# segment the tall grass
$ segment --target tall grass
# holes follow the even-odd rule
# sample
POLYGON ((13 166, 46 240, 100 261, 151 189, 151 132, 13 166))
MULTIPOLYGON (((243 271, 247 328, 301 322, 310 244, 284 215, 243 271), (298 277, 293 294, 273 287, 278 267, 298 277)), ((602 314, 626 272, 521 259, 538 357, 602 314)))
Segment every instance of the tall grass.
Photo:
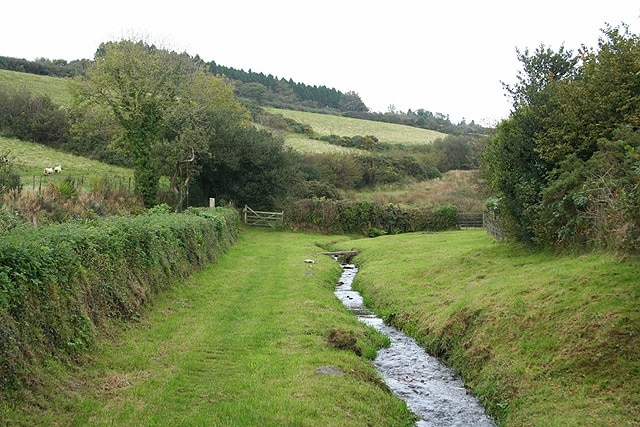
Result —
POLYGON ((377 202, 382 205, 391 204, 399 204, 409 206, 433 206, 452 205, 458 207, 459 212, 482 212, 485 208, 485 202, 488 196, 488 192, 478 171, 453 170, 443 174, 441 178, 395 186, 385 186, 365 191, 347 191, 345 197, 350 200, 369 200, 377 202))

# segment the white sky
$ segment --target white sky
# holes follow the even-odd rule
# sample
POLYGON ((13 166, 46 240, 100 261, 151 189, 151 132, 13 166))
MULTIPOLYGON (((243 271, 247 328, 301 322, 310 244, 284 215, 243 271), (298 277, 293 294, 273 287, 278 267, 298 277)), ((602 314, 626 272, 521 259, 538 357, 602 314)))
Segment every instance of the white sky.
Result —
POLYGON ((615 27, 627 23, 635 35, 640 33, 640 4, 635 0, 609 0, 605 2, 549 0, 522 1, 512 0, 422 0, 326 0, 322 1, 284 0, 183 0, 170 3, 161 1, 113 0, 101 3, 84 0, 11 0, 1 6, 0 55, 32 60, 39 57, 71 60, 92 57, 101 42, 134 37, 167 48, 199 56, 204 60, 235 68, 270 74, 303 83, 356 92, 372 111, 386 112, 391 104, 401 111, 422 109, 449 115, 452 121, 467 120, 490 126, 509 115, 510 106, 500 82, 514 83, 519 66, 515 48, 533 50, 541 44, 556 50, 563 44, 575 52, 582 44, 595 47, 606 22, 615 27))

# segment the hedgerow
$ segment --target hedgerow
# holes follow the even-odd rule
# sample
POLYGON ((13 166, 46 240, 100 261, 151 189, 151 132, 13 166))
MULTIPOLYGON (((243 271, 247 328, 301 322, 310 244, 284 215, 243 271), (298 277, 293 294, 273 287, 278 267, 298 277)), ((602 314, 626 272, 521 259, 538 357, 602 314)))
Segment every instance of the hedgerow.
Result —
POLYGON ((231 209, 192 208, 181 214, 160 212, 128 217, 116 217, 85 223, 68 223, 33 229, 19 228, 2 234, 0 241, 0 382, 0 391, 20 388, 31 381, 34 367, 49 357, 67 357, 77 354, 91 345, 97 332, 110 320, 130 320, 138 317, 142 306, 150 303, 157 294, 193 271, 215 260, 237 240, 240 221, 238 213, 231 209))
POLYGON ((393 234, 420 231, 439 231, 456 228, 458 224, 458 209, 454 206, 446 205, 433 208, 429 207, 419 207, 409 208, 394 204, 383 205, 377 202, 365 201, 347 201, 316 198, 299 200, 293 203, 285 209, 285 222, 287 226, 295 230, 305 230, 339 234, 362 234, 374 237, 383 234, 393 234))

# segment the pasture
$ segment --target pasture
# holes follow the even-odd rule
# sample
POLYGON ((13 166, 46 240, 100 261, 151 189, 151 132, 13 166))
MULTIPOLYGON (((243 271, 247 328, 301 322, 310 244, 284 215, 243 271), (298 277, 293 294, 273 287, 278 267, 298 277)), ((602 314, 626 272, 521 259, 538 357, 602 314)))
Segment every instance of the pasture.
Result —
POLYGON ((414 145, 429 144, 439 138, 444 138, 446 134, 435 131, 397 124, 387 123, 330 115, 299 111, 270 108, 264 109, 273 114, 280 114, 287 118, 293 119, 300 123, 311 126, 316 134, 323 136, 334 135, 351 137, 372 135, 378 138, 380 142, 392 144, 414 145))
POLYGON ((8 153, 8 159, 15 164, 19 171, 24 190, 28 191, 37 190, 41 187, 48 184, 58 184, 68 177, 88 185, 93 178, 108 178, 126 183, 133 179, 133 170, 108 164, 82 157, 58 150, 39 144, 0 136, 0 151, 3 155, 8 153), (62 166, 62 171, 58 174, 54 173, 49 175, 44 175, 44 168, 58 166, 62 166))
POLYGON ((67 85, 69 80, 59 77, 43 76, 0 69, 0 89, 19 90, 23 88, 36 95, 48 95, 54 103, 61 105, 68 105, 71 99, 67 85))

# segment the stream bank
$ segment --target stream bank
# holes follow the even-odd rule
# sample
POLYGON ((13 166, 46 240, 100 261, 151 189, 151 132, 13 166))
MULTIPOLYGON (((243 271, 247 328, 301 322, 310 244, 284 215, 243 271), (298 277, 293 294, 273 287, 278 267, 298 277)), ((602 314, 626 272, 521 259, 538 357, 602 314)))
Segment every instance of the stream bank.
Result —
POLYGON ((436 358, 430 355, 411 338, 397 329, 387 325, 364 305, 363 299, 359 292, 352 290, 352 282, 358 270, 354 264, 342 264, 343 271, 334 292, 340 301, 362 322, 374 328, 388 337, 392 343, 389 347, 379 350, 373 364, 391 391, 406 402, 408 407, 419 419, 416 424, 419 427, 451 427, 456 426, 495 427, 495 424, 475 398, 468 393, 460 377, 436 358))

